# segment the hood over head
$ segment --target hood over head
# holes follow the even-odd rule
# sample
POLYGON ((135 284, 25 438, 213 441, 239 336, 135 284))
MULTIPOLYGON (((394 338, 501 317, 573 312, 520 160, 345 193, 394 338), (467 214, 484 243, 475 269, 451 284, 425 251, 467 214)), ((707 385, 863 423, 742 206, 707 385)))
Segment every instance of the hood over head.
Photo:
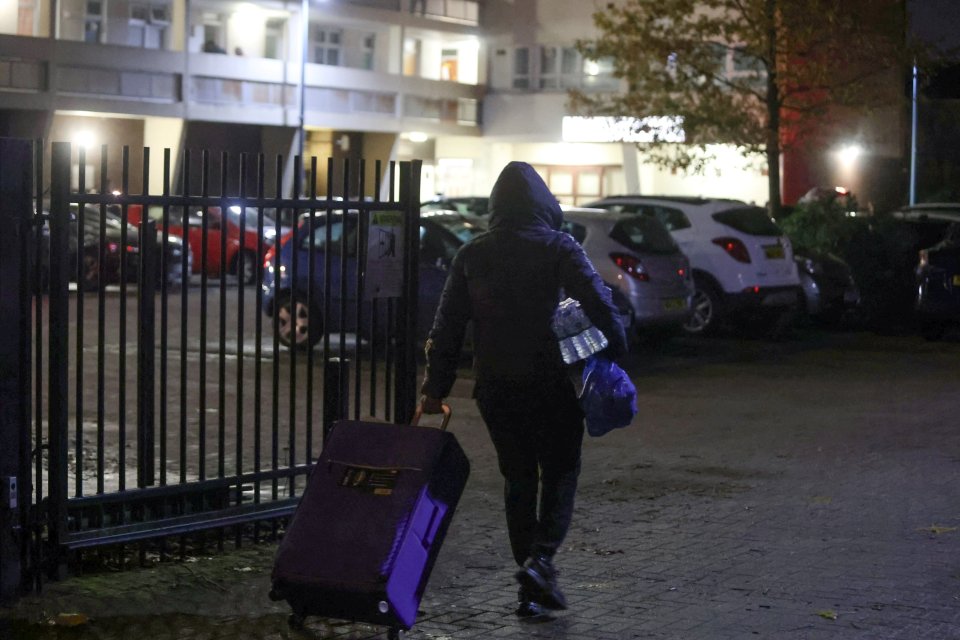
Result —
POLYGON ((555 230, 559 230, 563 219, 562 211, 557 200, 537 172, 528 163, 514 161, 507 164, 499 176, 491 192, 488 206, 490 213, 490 228, 505 224, 513 226, 532 226, 545 225, 555 230))

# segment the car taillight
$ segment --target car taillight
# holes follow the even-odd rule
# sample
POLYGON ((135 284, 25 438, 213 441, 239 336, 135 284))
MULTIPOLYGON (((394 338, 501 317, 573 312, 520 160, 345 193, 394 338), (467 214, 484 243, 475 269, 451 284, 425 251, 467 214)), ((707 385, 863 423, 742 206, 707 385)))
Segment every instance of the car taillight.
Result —
POLYGON ((731 257, 739 262, 746 263, 750 263, 751 259, 748 250, 740 239, 728 237, 719 237, 711 241, 725 250, 731 257))
POLYGON ((644 268, 642 262, 637 257, 627 254, 615 253, 611 253, 610 257, 618 267, 624 271, 633 278, 639 281, 646 282, 650 280, 649 275, 644 268))

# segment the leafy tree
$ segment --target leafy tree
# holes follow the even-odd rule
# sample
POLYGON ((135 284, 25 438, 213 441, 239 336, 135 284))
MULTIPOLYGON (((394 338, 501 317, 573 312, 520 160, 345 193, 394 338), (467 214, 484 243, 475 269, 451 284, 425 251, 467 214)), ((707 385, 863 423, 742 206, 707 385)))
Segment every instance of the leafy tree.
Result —
POLYGON ((577 42, 579 50, 590 59, 612 59, 615 76, 624 81, 625 91, 607 94, 571 93, 571 108, 585 115, 623 117, 680 116, 686 144, 671 144, 666 135, 638 145, 646 159, 662 166, 698 172, 710 158, 710 143, 736 144, 746 156, 767 160, 770 209, 775 216, 781 207, 779 158, 786 148, 824 130, 825 124, 848 108, 860 111, 902 99, 900 75, 915 53, 909 50, 904 35, 904 0, 618 0, 592 14, 598 37, 577 42))

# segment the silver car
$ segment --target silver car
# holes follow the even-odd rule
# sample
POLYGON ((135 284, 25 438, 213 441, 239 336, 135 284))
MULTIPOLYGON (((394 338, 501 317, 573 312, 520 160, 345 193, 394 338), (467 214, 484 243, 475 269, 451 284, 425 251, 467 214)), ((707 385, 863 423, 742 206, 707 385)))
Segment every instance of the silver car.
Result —
POLYGON ((655 217, 629 213, 610 212, 601 209, 565 208, 563 230, 571 234, 582 246, 604 282, 613 290, 615 300, 627 316, 624 320, 625 327, 639 333, 651 327, 679 328, 691 317, 694 288, 689 261, 662 222, 655 217))

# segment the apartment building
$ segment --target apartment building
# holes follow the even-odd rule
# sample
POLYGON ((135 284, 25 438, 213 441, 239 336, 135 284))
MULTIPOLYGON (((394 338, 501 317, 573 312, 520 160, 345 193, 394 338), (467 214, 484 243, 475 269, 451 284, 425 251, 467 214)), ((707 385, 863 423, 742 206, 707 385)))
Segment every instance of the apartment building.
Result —
POLYGON ((479 3, 475 0, 331 0, 296 3, 268 0, 0 0, 0 135, 67 140, 87 148, 88 184, 99 184, 100 144, 109 144, 109 175, 118 177, 122 145, 131 147, 131 189, 140 189, 140 147, 151 147, 150 192, 161 191, 164 148, 171 149, 173 183, 184 172, 182 151, 197 151, 189 169, 192 178, 199 166, 200 149, 210 150, 213 170, 217 172, 220 151, 265 153, 267 186, 275 183, 274 156, 285 156, 283 184, 293 185, 292 157, 300 152, 301 116, 304 156, 401 160, 418 157, 433 167, 433 143, 439 135, 477 140, 481 133, 479 118, 485 54, 479 30, 479 3))
MULTIPOLYGON (((691 176, 643 163, 632 138, 601 123, 575 117, 567 107, 568 89, 611 91, 619 88, 607 61, 583 59, 574 43, 593 34, 591 15, 602 3, 592 0, 165 0, 0 0, 0 134, 72 141, 88 146, 89 180, 98 181, 99 144, 110 143, 109 174, 119 176, 120 146, 151 147, 150 190, 160 191, 163 148, 172 150, 172 183, 185 173, 182 151, 208 149, 216 173, 219 151, 250 151, 288 158, 281 175, 285 190, 293 185, 293 157, 302 147, 305 156, 394 160, 423 159, 422 194, 471 195, 487 193, 504 163, 520 159, 534 164, 563 203, 581 204, 612 193, 636 192, 737 198, 762 204, 767 200, 767 177, 762 161, 747 162, 734 148, 717 144, 713 151, 717 159, 702 175, 691 176)), ((782 174, 788 203, 812 186, 839 184, 859 191, 866 173, 863 158, 851 161, 826 149, 802 156, 785 155, 782 174)), ((895 113, 855 130, 857 141, 881 150, 890 174, 901 159, 901 128, 895 113)), ((131 188, 139 189, 139 156, 131 154, 131 188)), ((191 185, 199 185, 198 158, 190 160, 191 185)), ((731 52, 727 63, 730 74, 744 73, 731 52)), ((276 180, 272 159, 265 170, 267 186, 276 180)))

